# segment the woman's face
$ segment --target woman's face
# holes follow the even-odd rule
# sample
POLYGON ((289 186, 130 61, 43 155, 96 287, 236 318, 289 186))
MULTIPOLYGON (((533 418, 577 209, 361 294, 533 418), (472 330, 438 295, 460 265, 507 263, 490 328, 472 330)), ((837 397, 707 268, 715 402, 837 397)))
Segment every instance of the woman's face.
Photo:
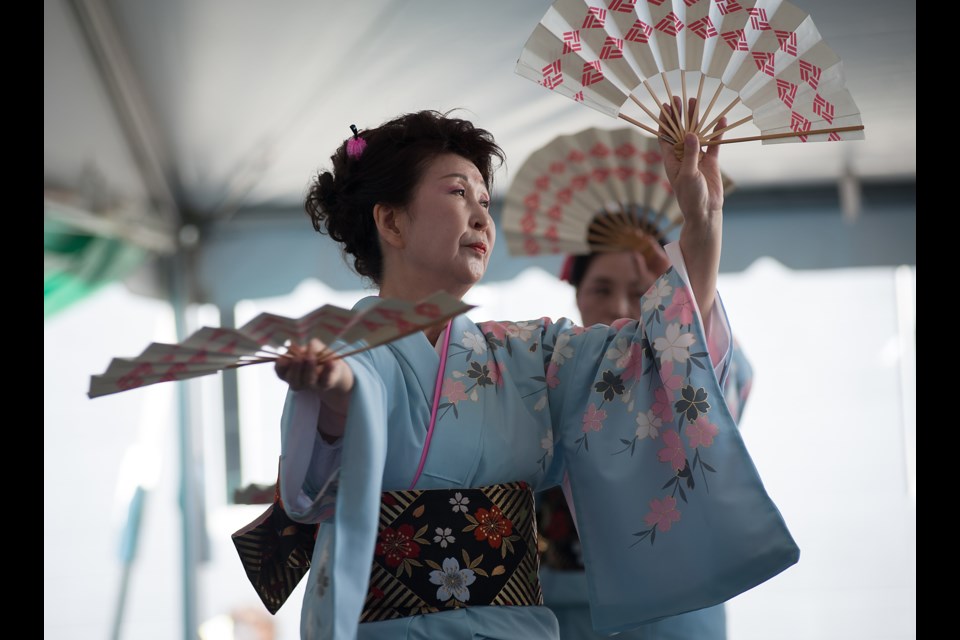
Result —
MULTIPOLYGON (((628 252, 610 252, 596 255, 591 261, 577 291, 577 303, 584 327, 599 323, 610 325, 619 318, 640 319, 640 298, 661 274, 651 270, 641 255, 628 252)), ((663 253, 658 245, 655 249, 663 253)))
POLYGON ((437 157, 429 164, 414 192, 412 201, 405 209, 404 260, 414 273, 423 274, 425 278, 436 279, 438 287, 450 291, 475 284, 484 274, 495 242, 496 230, 489 212, 490 197, 480 171, 472 162, 456 154, 445 154, 437 157))

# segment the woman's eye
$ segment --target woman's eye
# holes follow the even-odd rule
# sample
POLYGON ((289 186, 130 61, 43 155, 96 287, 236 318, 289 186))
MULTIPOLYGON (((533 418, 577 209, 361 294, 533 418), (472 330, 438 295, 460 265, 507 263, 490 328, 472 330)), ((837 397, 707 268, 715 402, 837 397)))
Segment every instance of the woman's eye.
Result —
POLYGON ((480 201, 480 205, 485 209, 489 209, 490 205, 490 201, 488 200, 482 200, 484 201, 480 201))
POLYGON ((465 189, 457 189, 453 191, 450 193, 457 195, 461 197, 465 197, 465 189))

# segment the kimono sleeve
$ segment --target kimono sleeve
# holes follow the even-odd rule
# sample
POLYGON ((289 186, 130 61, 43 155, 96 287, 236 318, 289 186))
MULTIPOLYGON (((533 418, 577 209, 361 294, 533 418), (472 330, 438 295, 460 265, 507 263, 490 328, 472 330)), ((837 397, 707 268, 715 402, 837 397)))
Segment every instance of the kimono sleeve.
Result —
MULTIPOLYGON (((733 349, 725 349, 722 358, 713 359, 690 287, 675 267, 668 270, 641 299, 642 318, 582 329, 564 320, 546 329, 543 341, 551 418, 555 431, 555 466, 562 466, 568 475, 581 541, 594 629, 604 634, 619 631, 658 619, 719 604, 783 571, 798 560, 799 552, 775 504, 769 498, 741 438, 721 388, 733 349)), ((718 295, 719 317, 727 324, 718 295)))

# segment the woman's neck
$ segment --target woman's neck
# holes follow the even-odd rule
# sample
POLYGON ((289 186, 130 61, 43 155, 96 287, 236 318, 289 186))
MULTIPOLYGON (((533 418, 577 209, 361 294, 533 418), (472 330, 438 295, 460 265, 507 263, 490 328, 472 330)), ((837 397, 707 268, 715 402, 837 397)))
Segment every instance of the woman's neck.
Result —
MULTIPOLYGON (((410 276, 404 277, 395 276, 389 278, 384 276, 379 293, 379 297, 397 299, 412 302, 421 300, 439 291, 443 291, 461 300, 471 287, 467 286, 451 286, 449 282, 443 284, 432 278, 410 276)), ((423 333, 432 345, 436 344, 442 333, 446 323, 441 323, 424 329, 423 333)))

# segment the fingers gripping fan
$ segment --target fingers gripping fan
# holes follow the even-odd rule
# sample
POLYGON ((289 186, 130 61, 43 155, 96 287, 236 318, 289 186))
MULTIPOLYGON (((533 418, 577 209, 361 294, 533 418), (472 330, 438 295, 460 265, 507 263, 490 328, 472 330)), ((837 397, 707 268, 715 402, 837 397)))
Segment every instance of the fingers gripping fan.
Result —
MULTIPOLYGON (((502 223, 509 252, 514 255, 536 255, 546 253, 584 254, 592 251, 647 250, 650 239, 663 243, 674 229, 682 225, 683 219, 665 172, 659 141, 642 134, 634 128, 607 130, 592 128, 570 135, 559 136, 532 154, 520 168, 507 194, 502 223)), ((733 185, 724 177, 725 191, 733 185)))
POLYGON ((623 119, 659 136, 660 104, 696 98, 696 107, 666 118, 664 138, 676 143, 682 140, 684 131, 696 131, 703 145, 758 140, 768 143, 863 139, 863 129, 859 110, 846 88, 840 59, 824 42, 809 15, 789 2, 778 0, 556 0, 530 35, 518 61, 517 73, 545 87, 614 117, 623 119), (728 131, 750 123, 759 132, 732 138, 728 131), (718 120, 725 115, 729 124, 722 130, 715 129, 718 120))

